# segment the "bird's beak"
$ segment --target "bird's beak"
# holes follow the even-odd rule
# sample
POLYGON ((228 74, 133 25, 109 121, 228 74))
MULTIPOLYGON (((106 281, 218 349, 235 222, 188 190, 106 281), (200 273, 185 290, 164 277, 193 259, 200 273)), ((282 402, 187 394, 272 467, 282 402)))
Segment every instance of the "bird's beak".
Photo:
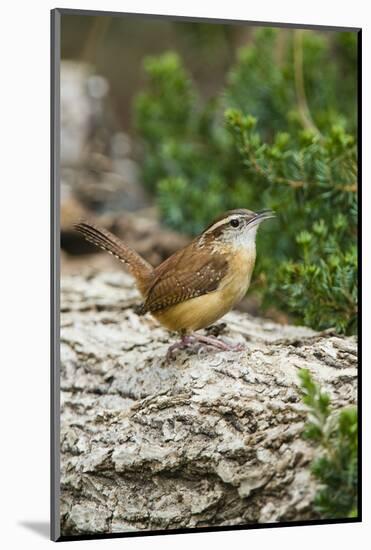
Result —
POLYGON ((275 213, 271 210, 267 209, 257 212, 254 218, 248 223, 248 226, 254 226, 259 224, 263 221, 275 217, 275 213))

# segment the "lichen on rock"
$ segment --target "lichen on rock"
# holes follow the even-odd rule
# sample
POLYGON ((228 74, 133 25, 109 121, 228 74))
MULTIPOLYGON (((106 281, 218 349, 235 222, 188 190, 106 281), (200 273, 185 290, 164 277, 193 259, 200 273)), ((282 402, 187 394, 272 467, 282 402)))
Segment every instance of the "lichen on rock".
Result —
POLYGON ((297 374, 300 368, 307 368, 329 394, 336 408, 356 402, 357 348, 355 337, 341 337, 330 331, 318 333, 304 327, 284 326, 243 313, 231 312, 222 320, 227 324, 221 337, 246 346, 242 352, 216 352, 209 349, 181 351, 170 363, 165 360, 166 349, 177 338, 163 329, 150 316, 138 317, 132 309, 138 300, 132 279, 122 272, 61 277, 61 530, 63 535, 204 527, 315 519, 312 502, 317 487, 308 467, 316 451, 301 436, 307 412, 301 400, 297 374))

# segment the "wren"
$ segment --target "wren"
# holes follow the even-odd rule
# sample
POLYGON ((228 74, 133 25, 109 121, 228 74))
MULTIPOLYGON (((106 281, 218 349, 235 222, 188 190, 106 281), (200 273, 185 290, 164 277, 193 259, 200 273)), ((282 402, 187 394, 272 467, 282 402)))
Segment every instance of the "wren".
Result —
POLYGON ((275 216, 272 211, 266 210, 256 213, 246 209, 235 209, 227 212, 218 218, 188 245, 175 253, 158 266, 154 268, 135 251, 106 229, 85 221, 76 224, 75 228, 89 241, 113 255, 126 265, 136 282, 137 287, 143 298, 143 302, 136 310, 138 314, 142 315, 148 312, 164 327, 181 335, 181 340, 169 347, 168 356, 177 348, 182 348, 195 342, 211 345, 220 350, 241 349, 241 347, 228 344, 217 338, 193 333, 213 324, 235 306, 245 295, 249 287, 256 256, 256 233, 261 222, 275 216))

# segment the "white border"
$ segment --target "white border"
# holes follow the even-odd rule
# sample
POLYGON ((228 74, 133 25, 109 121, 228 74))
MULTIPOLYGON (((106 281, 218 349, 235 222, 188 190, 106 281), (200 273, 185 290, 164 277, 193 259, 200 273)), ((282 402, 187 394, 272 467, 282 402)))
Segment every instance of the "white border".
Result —
MULTIPOLYGON (((1 318, 3 322, 1 354, 2 460, 3 481, 2 486, 1 537, 5 548, 21 547, 38 548, 52 543, 24 524, 28 522, 47 523, 49 518, 49 185, 50 178, 49 163, 49 63, 50 9, 57 7, 165 14, 325 25, 363 27, 364 103, 364 152, 370 152, 369 128, 370 124, 370 62, 368 53, 371 49, 369 30, 370 16, 366 14, 367 1, 327 2, 315 0, 306 3, 281 0, 243 3, 231 0, 221 4, 195 2, 145 1, 84 0, 55 3, 48 1, 28 2, 24 0, 2 6, 1 15, 1 140, 1 227, 2 275, 1 318)), ((364 470, 364 524, 288 528, 94 541, 76 541, 73 546, 93 548, 109 544, 151 550, 177 547, 230 546, 304 550, 329 546, 348 550, 355 544, 360 548, 366 548, 366 529, 371 535, 369 527, 370 477, 367 466, 364 470)), ((370 401, 367 397, 371 366, 367 335, 371 335, 369 282, 371 278, 368 248, 369 216, 365 215, 363 224, 364 246, 364 380, 364 464, 370 463, 370 429, 369 425, 370 401)), ((370 181, 369 154, 364 153, 363 182, 370 181)), ((369 186, 365 182, 363 197, 364 210, 370 203, 369 186)))

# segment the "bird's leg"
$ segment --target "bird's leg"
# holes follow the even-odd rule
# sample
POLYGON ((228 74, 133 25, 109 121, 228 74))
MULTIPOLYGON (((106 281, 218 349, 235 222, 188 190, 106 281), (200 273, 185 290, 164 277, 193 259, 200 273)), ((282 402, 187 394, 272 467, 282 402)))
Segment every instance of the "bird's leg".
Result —
POLYGON ((209 336, 198 334, 194 334, 193 336, 195 340, 205 344, 216 348, 222 351, 242 351, 245 347, 241 344, 229 344, 213 336, 209 336))
POLYGON ((173 356, 174 351, 183 349, 193 344, 194 342, 194 336, 192 335, 182 334, 181 339, 176 342, 169 347, 167 351, 166 358, 167 359, 171 359, 173 356))
POLYGON ((221 351, 242 351, 245 347, 241 344, 229 344, 213 336, 208 336, 195 333, 189 335, 183 334, 180 340, 176 342, 169 347, 166 356, 167 361, 172 358, 174 351, 184 349, 196 343, 203 344, 213 347, 221 351))

